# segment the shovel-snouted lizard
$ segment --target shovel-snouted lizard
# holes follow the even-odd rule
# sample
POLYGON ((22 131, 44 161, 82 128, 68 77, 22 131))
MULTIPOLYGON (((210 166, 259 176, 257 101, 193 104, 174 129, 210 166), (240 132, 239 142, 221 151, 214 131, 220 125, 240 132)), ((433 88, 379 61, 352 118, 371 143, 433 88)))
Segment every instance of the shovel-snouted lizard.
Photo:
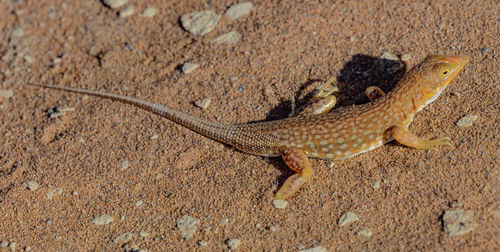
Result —
POLYGON ((470 59, 466 56, 453 56, 431 55, 426 58, 407 73, 390 93, 386 94, 376 87, 369 87, 366 92, 372 103, 347 107, 327 114, 334 106, 336 99, 331 93, 325 94, 323 89, 316 95, 314 103, 294 117, 273 121, 243 124, 223 124, 202 119, 161 105, 131 97, 83 89, 46 85, 37 85, 44 87, 108 98, 137 106, 157 114, 210 138, 231 145, 244 152, 264 156, 281 156, 290 169, 297 172, 287 179, 275 195, 275 199, 286 199, 293 195, 312 175, 312 169, 307 157, 326 159, 344 159, 372 150, 393 139, 403 145, 420 149, 436 150, 438 145, 451 145, 448 137, 441 137, 430 140, 424 140, 408 131, 408 126, 412 121, 415 114, 437 98, 443 90, 465 65, 470 59))

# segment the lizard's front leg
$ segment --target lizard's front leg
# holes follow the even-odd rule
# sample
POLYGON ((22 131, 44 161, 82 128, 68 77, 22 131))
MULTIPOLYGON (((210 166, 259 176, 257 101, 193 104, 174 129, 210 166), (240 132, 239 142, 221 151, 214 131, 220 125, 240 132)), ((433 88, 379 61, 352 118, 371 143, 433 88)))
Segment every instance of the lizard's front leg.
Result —
POLYGON ((442 145, 452 145, 449 137, 440 137, 430 140, 424 140, 415 135, 409 131, 406 127, 402 126, 396 126, 392 128, 392 135, 397 142, 406 146, 420 149, 433 150, 437 150, 437 146, 442 145))
POLYGON ((284 149, 282 153, 282 158, 289 168, 296 172, 297 172, 288 178, 275 195, 275 199, 284 200, 292 196, 296 192, 311 178, 312 174, 312 169, 308 160, 303 150, 294 148, 284 149))
POLYGON ((297 116, 315 114, 324 114, 329 112, 335 105, 337 100, 333 93, 338 91, 338 88, 331 84, 336 81, 336 76, 330 78, 327 82, 323 84, 314 97, 305 105, 299 109, 300 110, 295 111, 295 105, 292 99, 292 112, 290 113, 290 117, 297 116))

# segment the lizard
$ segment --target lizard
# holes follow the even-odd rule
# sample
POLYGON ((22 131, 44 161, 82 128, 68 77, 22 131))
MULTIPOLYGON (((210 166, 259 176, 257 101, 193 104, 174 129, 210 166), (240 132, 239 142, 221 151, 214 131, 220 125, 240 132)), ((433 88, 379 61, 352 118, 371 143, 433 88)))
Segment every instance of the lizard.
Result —
POLYGON ((320 90, 305 109, 288 118, 271 121, 235 124, 224 124, 203 119, 166 106, 132 97, 84 89, 42 84, 31 84, 37 86, 90 95, 131 104, 166 118, 204 136, 232 146, 245 153, 268 157, 281 156, 287 166, 296 173, 288 177, 275 194, 274 200, 286 200, 296 193, 314 174, 308 158, 328 159, 333 160, 349 158, 375 149, 390 141, 394 140, 405 146, 427 150, 436 150, 439 145, 451 145, 450 137, 440 137, 429 140, 422 139, 407 129, 412 120, 414 115, 436 99, 455 76, 462 70, 469 60, 468 56, 429 55, 420 63, 407 72, 391 91, 386 94, 375 86, 367 87, 366 94, 372 102, 340 108, 330 113, 336 102, 333 90, 327 91, 324 87, 320 90))

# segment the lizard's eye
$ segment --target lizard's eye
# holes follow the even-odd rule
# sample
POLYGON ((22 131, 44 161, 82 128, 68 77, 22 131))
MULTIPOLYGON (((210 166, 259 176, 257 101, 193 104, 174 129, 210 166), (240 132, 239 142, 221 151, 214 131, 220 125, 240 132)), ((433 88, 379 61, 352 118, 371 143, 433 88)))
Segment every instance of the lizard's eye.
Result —
POLYGON ((444 79, 447 78, 451 71, 449 65, 445 63, 440 63, 434 66, 434 73, 438 74, 440 77, 444 79))

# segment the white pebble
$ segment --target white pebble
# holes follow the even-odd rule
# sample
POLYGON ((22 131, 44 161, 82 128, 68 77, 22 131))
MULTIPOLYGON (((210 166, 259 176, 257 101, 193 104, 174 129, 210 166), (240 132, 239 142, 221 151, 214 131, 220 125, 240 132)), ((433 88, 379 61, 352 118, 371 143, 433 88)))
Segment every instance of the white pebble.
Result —
POLYGON ((2 248, 7 247, 9 243, 6 241, 2 241, 0 244, 0 248, 2 248))
POLYGON ((60 188, 56 188, 52 190, 49 190, 46 195, 47 199, 52 200, 54 197, 63 193, 63 190, 60 188))
POLYGON ((379 57, 382 59, 392 60, 395 61, 399 61, 399 60, 398 56, 389 52, 385 52, 379 57))
POLYGON ((123 161, 119 168, 120 170, 121 171, 122 171, 128 168, 129 164, 129 160, 127 159, 123 161))
POLYGON ((182 69, 181 69, 184 74, 189 74, 195 70, 198 66, 198 64, 190 62, 187 62, 183 64, 182 69))
POLYGON ((113 9, 119 8, 125 5, 128 1, 129 0, 103 0, 103 3, 107 6, 113 9))
POLYGON ((133 234, 129 232, 125 232, 127 233, 124 233, 115 237, 114 242, 114 243, 121 244, 127 243, 129 241, 133 238, 133 234))
POLYGON ((9 250, 12 252, 14 252, 16 250, 17 244, 16 242, 11 242, 9 245, 9 250))
POLYGON ((226 14, 228 16, 232 19, 236 19, 240 17, 248 14, 253 8, 254 7, 252 3, 250 2, 245 2, 243 3, 235 4, 231 6, 231 7, 227 9, 226 14))
POLYGON ((15 29, 11 32, 11 36, 14 37, 21 37, 24 33, 23 29, 21 28, 17 28, 15 29))
POLYGON ((231 31, 231 32, 226 33, 219 36, 212 40, 212 42, 217 43, 235 44, 239 42, 239 37, 240 37, 239 33, 235 31, 231 31))
POLYGON ((191 239, 196 231, 199 220, 190 216, 186 215, 183 215, 176 220, 177 228, 178 228, 180 232, 182 237, 186 240, 191 239))
POLYGON ((204 109, 208 108, 209 104, 210 106, 211 100, 210 98, 203 98, 205 99, 195 101, 195 105, 203 109, 204 109))
POLYGON ((34 62, 35 62, 35 60, 32 56, 28 55, 24 55, 23 59, 28 63, 30 64, 34 62))
POLYGON ((141 16, 146 18, 150 18, 156 15, 157 11, 157 9, 153 7, 150 6, 148 7, 142 12, 141 16))
POLYGON ((459 120, 457 121, 456 125, 459 127, 468 127, 472 126, 474 122, 479 118, 477 117, 479 116, 471 114, 473 115, 467 115, 463 117, 459 120))
POLYGON ((139 234, 139 236, 144 237, 148 237, 150 234, 148 232, 144 231, 140 231, 139 234))
POLYGON ((281 209, 285 208, 288 204, 288 202, 284 200, 273 200, 273 202, 272 202, 275 208, 280 209, 281 209))
POLYGON ((357 235, 364 237, 370 237, 372 236, 372 232, 368 229, 367 229, 365 230, 364 230, 357 232, 357 235))
POLYGON ((102 215, 100 215, 93 218, 92 221, 95 225, 104 225, 108 224, 114 220, 113 217, 110 216, 106 214, 102 215))
POLYGON ((9 98, 13 96, 13 90, 11 89, 7 89, 9 90, 0 90, 0 97, 7 98, 9 98))
POLYGON ((39 184, 35 181, 27 181, 26 184, 27 188, 31 191, 35 191, 39 188, 39 184))
POLYGON ((192 34, 196 36, 202 36, 212 31, 215 27, 220 17, 213 11, 204 11, 188 13, 181 16, 181 23, 184 29, 185 29, 192 34))
POLYGON ((198 242, 199 246, 207 246, 208 244, 208 242, 203 240, 198 242))
POLYGON ((144 201, 140 200, 136 202, 135 205, 136 207, 140 207, 143 203, 143 202, 144 201))
POLYGON ((359 217, 355 214, 351 212, 346 212, 339 218, 338 223, 340 227, 341 227, 352 222, 358 221, 359 219, 359 217))
POLYGON ((234 250, 238 248, 241 244, 241 240, 239 239, 232 238, 232 239, 227 240, 227 244, 230 250, 234 250))
POLYGON ((134 8, 132 5, 130 5, 126 7, 121 10, 120 9, 119 16, 123 18, 128 17, 134 14, 135 9, 134 8))
POLYGON ((456 209, 454 210, 446 210, 442 218, 444 230, 448 235, 453 236, 463 235, 470 232, 474 230, 475 224, 473 218, 472 212, 468 211, 467 212, 462 209, 456 209))

